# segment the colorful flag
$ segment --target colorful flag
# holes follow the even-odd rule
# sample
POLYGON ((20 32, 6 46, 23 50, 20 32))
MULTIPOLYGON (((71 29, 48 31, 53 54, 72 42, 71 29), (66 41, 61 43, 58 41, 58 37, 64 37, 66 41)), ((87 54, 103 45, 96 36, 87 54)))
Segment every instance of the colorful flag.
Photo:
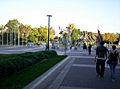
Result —
POLYGON ((59 25, 59 30, 61 33, 62 29, 59 25))

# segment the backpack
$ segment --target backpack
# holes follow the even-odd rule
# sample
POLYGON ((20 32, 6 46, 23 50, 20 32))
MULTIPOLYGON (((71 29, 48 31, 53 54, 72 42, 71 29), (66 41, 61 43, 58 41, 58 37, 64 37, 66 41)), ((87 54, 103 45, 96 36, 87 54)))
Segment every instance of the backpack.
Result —
POLYGON ((97 53, 98 57, 103 58, 105 58, 106 53, 107 55, 107 51, 106 47, 100 46, 97 48, 97 53))
POLYGON ((109 58, 109 60, 113 61, 117 61, 117 59, 118 55, 119 55, 117 51, 113 52, 110 52, 110 54, 108 58, 109 58))

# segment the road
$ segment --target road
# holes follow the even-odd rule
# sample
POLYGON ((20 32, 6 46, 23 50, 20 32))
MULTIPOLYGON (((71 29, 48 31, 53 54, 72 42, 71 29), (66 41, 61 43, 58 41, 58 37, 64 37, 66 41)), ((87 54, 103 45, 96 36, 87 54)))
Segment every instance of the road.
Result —
MULTIPOLYGON (((45 50, 45 46, 32 46, 34 47, 30 46, 18 46, 20 47, 16 46, 0 46, 0 54, 14 54, 18 53, 16 54, 20 53, 29 52, 33 52, 45 50)), ((79 53, 82 53, 83 49, 82 51, 82 47, 78 47, 78 50, 74 50, 74 47, 72 50, 76 51, 74 53, 76 54, 71 53, 73 54, 67 54, 67 51, 71 50, 68 48, 70 48, 69 45, 66 51, 66 54, 69 55, 77 55, 76 52, 77 54, 79 50, 79 53)), ((57 53, 61 54, 65 54, 65 48, 63 47, 59 47, 59 49, 51 49, 51 48, 50 46, 50 50, 54 50, 58 52, 57 53)), ((117 49, 119 52, 120 54, 120 48, 117 48, 117 49)), ((96 48, 91 49, 94 51, 95 49, 96 48)), ((84 57, 86 55, 85 53, 84 57)))
POLYGON ((10 46, 8 47, 0 47, 0 54, 15 54, 27 52, 33 52, 45 50, 45 47, 37 46, 32 47, 22 46, 19 47, 15 46, 10 46))
MULTIPOLYGON (((45 46, 18 46, 20 47, 16 46, 0 46, 0 54, 18 54, 26 52, 33 52, 45 50, 45 46)), ((51 48, 50 46, 50 50, 54 50, 58 52, 57 53, 61 55, 65 54, 65 52, 64 47, 59 47, 59 49, 51 49, 51 48)), ((67 51, 70 49, 68 48, 66 51, 67 51)))

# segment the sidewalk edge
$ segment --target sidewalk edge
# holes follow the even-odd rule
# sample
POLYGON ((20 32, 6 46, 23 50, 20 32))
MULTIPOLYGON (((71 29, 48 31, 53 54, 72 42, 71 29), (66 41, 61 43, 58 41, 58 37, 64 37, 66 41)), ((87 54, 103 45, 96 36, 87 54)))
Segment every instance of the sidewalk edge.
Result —
POLYGON ((66 58, 51 68, 42 75, 41 76, 37 78, 29 84, 22 89, 45 89, 55 78, 62 69, 68 62, 70 58, 71 57, 68 57, 66 58))

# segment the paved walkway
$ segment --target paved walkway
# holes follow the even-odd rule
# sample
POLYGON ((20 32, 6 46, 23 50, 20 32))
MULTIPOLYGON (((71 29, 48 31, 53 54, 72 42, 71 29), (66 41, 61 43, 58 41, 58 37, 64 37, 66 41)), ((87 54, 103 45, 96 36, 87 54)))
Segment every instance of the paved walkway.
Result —
MULTIPOLYGON (((120 63, 117 67, 116 72, 116 77, 117 77, 116 81, 113 82, 110 77, 110 71, 108 65, 106 65, 105 73, 104 78, 100 78, 96 76, 95 64, 94 60, 95 56, 95 49, 92 49, 92 54, 90 55, 87 54, 89 53, 85 51, 84 52, 82 48, 78 48, 77 50, 71 49, 73 50, 67 50, 65 54, 69 56, 64 60, 56 65, 46 72, 41 76, 36 79, 25 87, 24 89, 120 89, 120 63)), ((64 51, 60 49, 56 49, 57 53, 60 55, 64 55, 65 53, 64 51)))
MULTIPOLYGON (((89 57, 88 52, 82 50, 82 48, 78 48, 77 50, 71 49, 73 50, 68 50, 66 51, 66 55, 70 56, 69 57, 69 61, 68 59, 66 63, 64 63, 65 67, 61 67, 62 69, 57 68, 60 70, 61 70, 54 79, 48 87, 44 89, 120 89, 120 63, 117 67, 116 72, 116 77, 117 77, 116 81, 113 82, 110 78, 110 73, 108 65, 106 65, 106 68, 104 78, 102 78, 102 79, 96 76, 95 65, 94 58, 95 54, 95 50, 93 48, 92 52, 92 56, 91 54, 89 57)), ((1 47, 1 51, 10 52, 8 51, 13 52, 13 49, 15 52, 19 50, 19 51, 23 51, 25 50, 29 51, 34 49, 34 51, 41 50, 35 47, 31 48, 21 49, 21 47, 17 48, 13 47, 12 50, 10 47, 10 49, 5 47, 3 51, 1 47)), ((60 55, 64 55, 65 54, 64 50, 65 49, 57 49, 57 53, 60 55)), ((38 87, 36 88, 25 88, 28 89, 42 89, 44 88, 38 87)), ((36 83, 35 83, 31 86, 35 86, 36 83)), ((53 72, 50 71, 50 73, 48 72, 49 74, 53 72)), ((48 82, 49 80, 51 78, 48 78, 48 82)), ((46 78, 46 75, 43 77, 46 78)), ((39 80, 41 79, 38 79, 39 83, 40 82, 39 80)), ((60 64, 59 66, 61 66, 60 64)))
POLYGON ((70 56, 70 60, 68 64, 66 65, 55 79, 48 88, 45 89, 120 89, 120 63, 117 67, 116 72, 116 77, 117 77, 116 81, 113 82, 110 78, 110 72, 107 64, 106 66, 104 78, 100 78, 96 76, 95 65, 94 59, 95 51, 96 50, 92 50, 92 54, 90 57, 87 52, 83 52, 82 48, 77 50, 72 50, 66 54, 70 56))

